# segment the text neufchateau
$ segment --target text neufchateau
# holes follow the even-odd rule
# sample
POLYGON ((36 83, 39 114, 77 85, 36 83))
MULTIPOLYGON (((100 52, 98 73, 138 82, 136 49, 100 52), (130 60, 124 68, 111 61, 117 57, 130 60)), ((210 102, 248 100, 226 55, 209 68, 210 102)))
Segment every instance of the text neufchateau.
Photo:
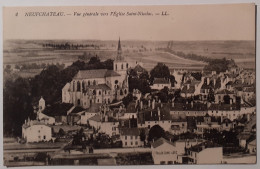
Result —
MULTIPOLYGON (((150 12, 145 12, 141 11, 135 12, 118 12, 115 11, 111 12, 101 12, 103 13, 95 12, 84 12, 80 13, 83 14, 80 16, 116 16, 114 17, 123 16, 149 16, 154 15, 150 12)), ((68 13, 67 15, 65 12, 25 12, 25 16, 27 17, 40 16, 60 16, 73 15, 73 14, 68 13)), ((74 11, 74 16, 75 16, 76 11, 75 13, 74 11)), ((76 15, 79 16, 81 15, 76 15)))

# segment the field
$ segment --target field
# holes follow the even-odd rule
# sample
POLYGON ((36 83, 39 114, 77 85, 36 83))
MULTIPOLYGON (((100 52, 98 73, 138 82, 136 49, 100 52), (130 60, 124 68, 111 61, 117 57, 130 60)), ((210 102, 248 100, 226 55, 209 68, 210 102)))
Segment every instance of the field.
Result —
MULTIPOLYGON (((123 41, 122 39, 121 44, 122 44, 123 54, 127 60, 135 60, 144 62, 144 67, 148 70, 152 69, 158 62, 162 62, 166 64, 171 68, 184 68, 201 69, 204 67, 205 63, 198 61, 184 59, 176 55, 156 50, 159 48, 164 48, 169 47, 170 42, 170 48, 175 51, 180 51, 186 54, 191 53, 212 58, 221 58, 225 57, 228 59, 234 59, 237 64, 245 68, 255 68, 255 45, 254 41, 170 41, 172 42, 164 41, 123 41)), ((43 64, 41 63, 50 64, 62 63, 66 66, 70 65, 77 60, 79 56, 87 56, 86 59, 97 55, 101 60, 114 59, 116 55, 117 45, 117 41, 82 40, 8 40, 4 42, 4 66, 9 65, 13 66, 31 63, 43 64), (66 44, 92 46, 96 47, 87 47, 76 49, 60 49, 43 46, 46 44, 66 44)), ((25 77, 37 74, 41 70, 37 71, 28 70, 28 71, 19 72, 25 77)))

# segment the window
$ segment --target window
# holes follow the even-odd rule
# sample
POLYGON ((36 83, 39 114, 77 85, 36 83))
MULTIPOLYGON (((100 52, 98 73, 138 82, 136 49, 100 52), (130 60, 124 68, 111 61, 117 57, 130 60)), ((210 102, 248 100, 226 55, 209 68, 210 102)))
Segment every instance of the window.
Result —
POLYGON ((99 95, 101 95, 101 91, 99 91, 99 95))
POLYGON ((128 68, 128 62, 126 65, 126 68, 128 68))
POLYGON ((77 85, 77 91, 80 91, 80 82, 78 80, 77 85))
POLYGON ((115 70, 117 70, 117 63, 115 66, 115 70))
POLYGON ((125 146, 127 146, 127 142, 125 142, 125 146))
POLYGON ((46 136, 44 134, 43 139, 46 139, 46 136))
POLYGON ((135 136, 135 139, 139 138, 137 137, 139 136, 135 136))
POLYGON ((127 136, 125 136, 125 140, 127 140, 127 136))
POLYGON ((40 130, 37 131, 40 133, 40 130))
POLYGON ((133 136, 130 137, 132 141, 133 137, 133 136))
POLYGON ((122 63, 121 67, 122 71, 124 67, 122 63))
POLYGON ((136 140, 135 145, 138 145, 138 142, 136 140))
POLYGON ((133 145, 133 142, 131 142, 131 145, 133 145))
POLYGON ((173 161, 168 161, 168 164, 173 164, 173 161))
POLYGON ((78 105, 80 105, 80 99, 78 99, 78 105))
POLYGON ((165 164, 165 161, 160 161, 160 164, 163 165, 165 164))

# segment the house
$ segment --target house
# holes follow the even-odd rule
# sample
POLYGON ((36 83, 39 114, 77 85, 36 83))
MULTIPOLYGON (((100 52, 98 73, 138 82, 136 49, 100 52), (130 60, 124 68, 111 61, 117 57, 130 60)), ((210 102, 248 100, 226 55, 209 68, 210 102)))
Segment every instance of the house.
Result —
POLYGON ((94 104, 93 104, 82 113, 81 112, 80 119, 80 123, 83 124, 88 124, 88 119, 98 114, 101 110, 102 104, 100 103, 96 103, 94 104))
POLYGON ((255 154, 256 152, 256 139, 252 140, 254 141, 249 142, 247 148, 250 154, 255 154))
POLYGON ((126 147, 139 147, 143 145, 143 143, 140 138, 140 132, 138 128, 121 128, 120 131, 120 138, 122 142, 122 146, 125 148, 126 147))
POLYGON ((29 118, 27 122, 25 119, 25 122, 22 127, 22 138, 26 140, 26 142, 35 142, 48 141, 52 140, 52 131, 51 127, 42 122, 41 122, 37 120, 31 120, 29 118))
POLYGON ((149 86, 151 87, 151 89, 157 90, 161 90, 165 87, 169 88, 170 90, 171 86, 171 82, 170 81, 165 79, 166 78, 155 78, 153 82, 153 85, 149 86))
POLYGON ((119 128, 118 130, 119 125, 119 121, 115 119, 114 118, 107 115, 103 115, 102 113, 97 115, 96 115, 90 118, 89 119, 89 125, 92 126, 101 133, 104 133, 110 136, 110 137, 114 135, 118 135, 119 133, 119 128))
POLYGON ((207 130, 210 130, 215 129, 219 131, 221 130, 221 125, 219 123, 218 119, 214 117, 212 117, 207 114, 203 117, 203 121, 197 121, 197 125, 196 123, 197 128, 196 133, 199 134, 205 134, 203 133, 207 130))
POLYGON ((183 133, 187 132, 187 122, 186 118, 184 118, 178 117, 180 118, 173 118, 172 120, 170 133, 173 134, 177 135, 183 133))
POLYGON ((177 151, 175 146, 174 143, 171 142, 163 138, 160 138, 151 144, 152 155, 154 163, 155 164, 162 164, 160 165, 167 164, 172 164, 177 163, 177 151))
POLYGON ((223 147, 211 141, 206 141, 202 143, 191 147, 190 147, 187 152, 189 160, 189 164, 221 164, 223 159, 223 147))

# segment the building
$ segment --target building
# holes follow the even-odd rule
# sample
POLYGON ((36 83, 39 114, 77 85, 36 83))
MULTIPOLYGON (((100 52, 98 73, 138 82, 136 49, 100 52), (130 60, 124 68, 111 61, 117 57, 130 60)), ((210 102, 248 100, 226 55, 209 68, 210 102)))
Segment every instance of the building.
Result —
POLYGON ((122 142, 122 146, 125 148, 126 147, 139 147, 143 145, 143 143, 140 138, 140 132, 138 128, 121 128, 120 131, 120 138, 122 142))
POLYGON ((41 122, 37 120, 31 120, 29 118, 27 122, 25 119, 25 122, 22 127, 22 138, 26 140, 26 142, 35 142, 48 141, 52 140, 52 132, 51 127, 42 122, 41 122))
POLYGON ((80 106, 84 108, 89 108, 92 104, 97 103, 108 104, 115 100, 120 100, 128 94, 128 79, 127 70, 138 63, 137 62, 133 64, 125 60, 122 54, 121 44, 119 39, 118 45, 117 56, 113 64, 114 67, 113 70, 102 69, 88 70, 80 70, 74 77, 71 82, 65 85, 62 90, 62 101, 66 103, 71 103, 75 106, 80 106))
POLYGON ((189 164, 221 164, 223 160, 223 147, 210 141, 207 141, 200 144, 190 147, 187 152, 189 159, 189 164))
POLYGON ((254 141, 249 142, 247 148, 250 154, 255 154, 256 152, 256 139, 252 140, 254 141))
POLYGON ((154 142, 151 145, 152 152, 152 156, 154 161, 154 164, 172 164, 177 163, 177 151, 175 146, 174 143, 171 142, 163 138, 159 138, 161 139, 158 139, 154 142))
POLYGON ((169 88, 170 89, 171 88, 171 84, 170 80, 167 80, 163 78, 155 78, 153 82, 153 85, 149 86, 151 87, 151 89, 157 90, 161 90, 165 87, 169 88))

